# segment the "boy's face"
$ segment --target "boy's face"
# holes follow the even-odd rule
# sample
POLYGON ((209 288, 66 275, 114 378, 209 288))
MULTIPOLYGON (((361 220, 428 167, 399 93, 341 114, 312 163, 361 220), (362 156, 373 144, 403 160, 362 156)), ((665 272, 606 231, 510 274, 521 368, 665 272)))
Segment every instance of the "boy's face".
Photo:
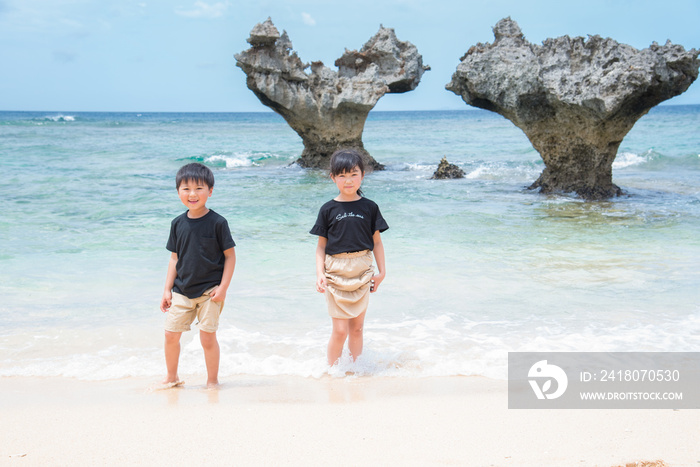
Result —
POLYGON ((206 209, 206 202, 212 194, 213 189, 203 182, 194 180, 183 180, 178 189, 178 194, 182 203, 189 208, 190 211, 195 213, 206 209))

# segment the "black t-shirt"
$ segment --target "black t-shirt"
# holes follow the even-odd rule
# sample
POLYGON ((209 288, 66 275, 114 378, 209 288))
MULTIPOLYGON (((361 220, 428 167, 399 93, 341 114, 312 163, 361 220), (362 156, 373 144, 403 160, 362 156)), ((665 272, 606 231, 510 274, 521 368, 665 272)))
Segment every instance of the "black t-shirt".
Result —
POLYGON ((320 209, 317 220, 310 233, 327 238, 326 254, 332 255, 340 253, 360 251, 374 248, 373 236, 376 231, 383 232, 389 228, 376 203, 366 198, 360 198, 359 200, 348 202, 341 202, 332 200, 324 204, 320 209))
POLYGON ((166 248, 178 255, 178 259, 176 268, 177 274, 174 284, 173 291, 191 298, 198 298, 208 289, 220 284, 223 273, 225 260, 224 251, 235 246, 226 219, 210 209, 207 214, 198 219, 190 219, 186 212, 174 219, 171 224, 170 234, 166 248))

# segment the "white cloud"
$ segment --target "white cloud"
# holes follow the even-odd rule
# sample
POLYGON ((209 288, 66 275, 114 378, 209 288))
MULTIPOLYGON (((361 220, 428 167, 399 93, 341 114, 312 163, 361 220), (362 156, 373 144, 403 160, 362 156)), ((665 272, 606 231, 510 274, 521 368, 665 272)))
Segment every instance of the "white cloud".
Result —
POLYGON ((195 18, 203 18, 210 19, 222 17, 229 6, 229 1, 210 4, 202 1, 195 1, 193 9, 185 9, 180 7, 175 10, 176 14, 184 17, 195 18))
POLYGON ((6 24, 1 25, 3 32, 12 31, 66 34, 81 33, 88 29, 84 23, 85 14, 80 9, 80 5, 74 0, 58 0, 54 2, 24 1, 16 0, 12 1, 0 1, 0 20, 6 24))
POLYGON ((316 22, 313 17, 309 14, 305 12, 302 12, 302 19, 305 24, 311 26, 315 26, 316 22))

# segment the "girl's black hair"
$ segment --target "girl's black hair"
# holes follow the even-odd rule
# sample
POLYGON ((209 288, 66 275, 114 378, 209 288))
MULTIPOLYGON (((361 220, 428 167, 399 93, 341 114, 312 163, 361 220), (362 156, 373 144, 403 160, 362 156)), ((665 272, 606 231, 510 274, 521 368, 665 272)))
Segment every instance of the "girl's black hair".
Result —
MULTIPOLYGON (((334 177, 343 173, 352 172, 355 168, 359 168, 363 176, 365 172, 364 162, 361 154, 356 148, 343 148, 337 150, 331 155, 330 162, 330 175, 334 177)), ((360 188, 356 193, 360 196, 364 196, 360 188)))
POLYGON ((193 181, 205 184, 210 188, 214 188, 214 176, 211 170, 203 164, 197 163, 192 163, 184 165, 180 168, 176 175, 176 189, 179 189, 182 182, 193 181))

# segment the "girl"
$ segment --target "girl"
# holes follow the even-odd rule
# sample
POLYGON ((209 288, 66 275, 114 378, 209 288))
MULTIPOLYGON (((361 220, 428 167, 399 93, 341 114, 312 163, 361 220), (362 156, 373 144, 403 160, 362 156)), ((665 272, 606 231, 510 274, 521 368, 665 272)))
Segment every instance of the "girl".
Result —
POLYGON ((321 207, 317 220, 310 233, 319 236, 316 253, 317 291, 325 294, 333 327, 327 350, 328 363, 332 366, 339 360, 346 338, 353 362, 361 353, 363 346, 363 325, 369 300, 369 293, 377 291, 386 274, 384 250, 379 233, 389 229, 376 203, 362 196, 361 185, 365 174, 363 161, 360 152, 354 149, 339 149, 330 158, 330 177, 340 190, 338 196, 321 207), (373 255, 379 272, 374 276, 373 255))

